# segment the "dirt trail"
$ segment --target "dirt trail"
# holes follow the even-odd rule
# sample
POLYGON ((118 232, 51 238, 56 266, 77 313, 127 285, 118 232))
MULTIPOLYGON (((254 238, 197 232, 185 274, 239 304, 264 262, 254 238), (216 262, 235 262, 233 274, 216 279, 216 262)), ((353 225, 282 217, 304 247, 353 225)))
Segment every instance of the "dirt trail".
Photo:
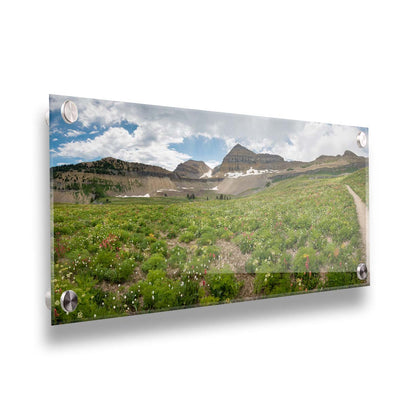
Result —
POLYGON ((362 240, 362 244, 367 252, 367 219, 368 217, 367 208, 365 204, 355 192, 351 189, 349 185, 346 185, 348 192, 352 195, 356 208, 361 234, 362 240))

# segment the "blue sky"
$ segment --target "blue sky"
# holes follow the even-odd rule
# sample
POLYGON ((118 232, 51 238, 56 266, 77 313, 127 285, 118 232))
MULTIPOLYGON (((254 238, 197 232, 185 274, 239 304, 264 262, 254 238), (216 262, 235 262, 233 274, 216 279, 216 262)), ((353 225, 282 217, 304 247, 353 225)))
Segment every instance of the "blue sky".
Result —
POLYGON ((234 145, 238 143, 257 153, 269 153, 278 154, 288 160, 297 160, 310 161, 323 154, 330 155, 342 154, 346 150, 350 150, 359 155, 368 156, 368 150, 359 148, 356 143, 356 136, 361 130, 368 134, 365 128, 318 123, 191 110, 80 98, 50 95, 50 160, 51 166, 97 160, 109 156, 128 161, 157 165, 172 170, 180 163, 190 159, 205 161, 211 167, 217 165, 234 145), (73 100, 78 107, 79 119, 73 124, 66 124, 60 115, 60 107, 67 98, 73 100))
POLYGON ((183 153, 191 155, 193 160, 201 160, 208 163, 212 167, 221 162, 229 150, 224 139, 213 137, 213 138, 197 135, 195 136, 185 137, 182 143, 175 143, 170 146, 170 148, 183 153))

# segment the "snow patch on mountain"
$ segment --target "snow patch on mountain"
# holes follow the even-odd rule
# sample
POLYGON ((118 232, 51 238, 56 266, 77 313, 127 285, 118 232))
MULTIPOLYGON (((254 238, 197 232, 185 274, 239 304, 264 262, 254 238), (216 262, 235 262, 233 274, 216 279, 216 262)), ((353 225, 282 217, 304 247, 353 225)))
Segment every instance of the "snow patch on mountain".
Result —
POLYGON ((212 169, 209 170, 209 171, 203 174, 200 178, 200 179, 207 178, 211 178, 212 176, 212 169))
POLYGON ((157 190, 157 192, 179 192, 178 190, 174 189, 161 189, 157 190))
POLYGON ((150 198, 150 195, 148 194, 144 194, 146 195, 118 195, 115 197, 120 198, 150 198))
POLYGON ((224 174, 225 177, 232 178, 237 178, 247 176, 258 175, 270 173, 276 173, 280 171, 276 170, 272 170, 268 169, 264 170, 256 170, 251 167, 245 172, 228 172, 224 174))

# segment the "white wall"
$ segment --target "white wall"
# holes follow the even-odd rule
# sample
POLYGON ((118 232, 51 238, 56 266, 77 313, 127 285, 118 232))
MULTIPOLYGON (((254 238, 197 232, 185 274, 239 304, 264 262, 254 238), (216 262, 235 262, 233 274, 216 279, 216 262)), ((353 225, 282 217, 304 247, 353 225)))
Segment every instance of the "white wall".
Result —
POLYGON ((1 281, 1 401, 3 414, 109 415, 134 414, 236 414, 327 415, 414 414, 415 330, 414 292, 416 279, 415 214, 415 111, 416 80, 414 12, 411 1, 373 2, 290 1, 285 5, 262 1, 161 2, 87 1, 40 1, 3 2, 0 8, 1 195, 2 201, 0 248, 2 262, 1 281), (50 93, 364 126, 370 127, 371 153, 371 233, 372 287, 366 288, 50 328, 43 298, 49 275, 48 252, 48 140, 44 117, 50 93))

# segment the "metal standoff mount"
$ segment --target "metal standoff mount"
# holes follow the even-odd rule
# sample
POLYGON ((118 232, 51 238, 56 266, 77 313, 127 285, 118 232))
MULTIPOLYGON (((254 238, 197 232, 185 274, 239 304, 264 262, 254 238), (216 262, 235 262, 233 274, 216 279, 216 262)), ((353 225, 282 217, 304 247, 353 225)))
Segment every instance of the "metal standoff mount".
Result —
POLYGON ((78 304, 78 299, 77 295, 74 291, 70 290, 66 290, 68 291, 63 292, 60 299, 60 303, 63 310, 68 313, 73 312, 76 308, 78 304))
POLYGON ((364 132, 360 132, 357 136, 357 143, 360 148, 365 148, 367 144, 367 137, 365 133, 364 132))
POLYGON ((368 272, 366 264, 362 263, 360 263, 357 268, 357 275, 358 279, 363 280, 367 279, 368 275, 368 272))
POLYGON ((45 303, 48 309, 51 310, 51 292, 49 291, 47 291, 45 295, 45 303))
POLYGON ((62 104, 61 109, 61 114, 63 119, 67 124, 71 124, 77 121, 78 117, 78 110, 76 105, 73 101, 69 100, 67 100, 62 104))

